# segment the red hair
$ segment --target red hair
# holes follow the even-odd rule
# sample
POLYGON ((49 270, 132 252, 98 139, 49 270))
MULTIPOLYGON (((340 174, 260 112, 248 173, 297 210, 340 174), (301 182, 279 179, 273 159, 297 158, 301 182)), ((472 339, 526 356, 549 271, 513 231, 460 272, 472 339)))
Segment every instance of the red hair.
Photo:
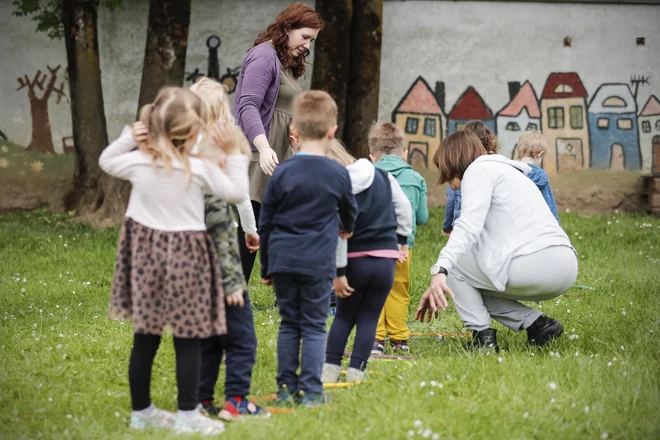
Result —
POLYGON ((305 74, 305 69, 306 59, 309 55, 309 51, 302 53, 295 57, 290 56, 290 50, 288 46, 288 32, 293 29, 308 28, 321 30, 324 26, 324 22, 319 14, 311 6, 298 2, 292 4, 278 14, 274 22, 267 27, 266 30, 259 34, 254 43, 255 46, 265 42, 271 40, 276 51, 283 68, 286 69, 291 68, 295 78, 299 78, 305 74))

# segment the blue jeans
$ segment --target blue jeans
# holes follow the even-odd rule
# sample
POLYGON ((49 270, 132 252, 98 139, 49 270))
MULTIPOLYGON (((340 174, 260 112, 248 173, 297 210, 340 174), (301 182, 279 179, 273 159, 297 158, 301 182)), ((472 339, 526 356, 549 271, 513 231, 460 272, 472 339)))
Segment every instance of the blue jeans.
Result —
POLYGON ((228 333, 222 336, 218 336, 203 340, 201 355, 201 370, 199 386, 199 400, 213 401, 214 391, 223 354, 224 351, 227 355, 226 362, 225 395, 229 397, 244 397, 250 393, 250 388, 252 371, 256 361, 257 340, 254 326, 252 306, 249 296, 246 292, 243 296, 244 302, 244 307, 230 306, 226 307, 226 314, 228 333))
POLYGON ((332 286, 332 279, 315 277, 290 273, 274 273, 272 277, 281 319, 278 337, 278 371, 276 379, 279 388, 286 386, 290 392, 301 391, 308 393, 323 393, 321 378, 324 357, 326 333, 326 323, 332 286), (301 341, 302 339, 302 355, 299 361, 301 341), (300 376, 296 373, 300 365, 300 376))
POLYGON ((396 260, 392 259, 369 257, 348 259, 346 275, 349 285, 356 290, 347 299, 338 298, 336 314, 328 338, 326 354, 326 362, 335 365, 340 365, 348 339, 353 327, 357 327, 353 350, 349 367, 358 369, 365 370, 373 344, 380 315, 393 284, 396 260))

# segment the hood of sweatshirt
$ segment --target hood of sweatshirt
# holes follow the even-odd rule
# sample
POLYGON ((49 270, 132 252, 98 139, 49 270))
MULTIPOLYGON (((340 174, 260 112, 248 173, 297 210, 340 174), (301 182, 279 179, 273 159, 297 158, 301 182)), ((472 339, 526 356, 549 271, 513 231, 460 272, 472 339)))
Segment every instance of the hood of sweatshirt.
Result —
POLYGON ((492 162, 496 162, 512 166, 522 172, 527 176, 533 169, 526 163, 512 160, 502 155, 496 154, 491 154, 489 155, 483 155, 477 158, 473 163, 492 162))
POLYGON ((393 175, 397 179, 402 172, 413 169, 411 165, 404 161, 404 159, 399 156, 393 155, 385 155, 378 163, 378 168, 382 169, 393 175))
POLYGON ((361 158, 354 163, 346 167, 348 171, 352 185, 352 190, 353 194, 358 194, 369 188, 373 184, 375 173, 375 166, 367 159, 361 158))

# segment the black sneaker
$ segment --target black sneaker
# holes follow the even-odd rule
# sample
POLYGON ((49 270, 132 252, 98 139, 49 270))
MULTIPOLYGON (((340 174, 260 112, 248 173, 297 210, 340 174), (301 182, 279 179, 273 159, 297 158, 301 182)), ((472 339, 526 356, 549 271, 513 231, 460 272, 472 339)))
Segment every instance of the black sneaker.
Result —
POLYGON ((213 401, 210 401, 204 400, 202 401, 201 402, 201 410, 205 412, 208 416, 215 417, 217 417, 219 413, 222 409, 214 405, 213 401))
POLYGON ((491 328, 480 331, 472 331, 472 341, 467 344, 467 349, 473 351, 478 351, 489 352, 493 350, 497 353, 499 351, 499 347, 496 340, 496 330, 491 328))
POLYGON ((528 343, 531 345, 540 347, 545 345, 552 340, 560 336, 564 330, 561 324, 557 321, 542 314, 535 322, 526 329, 528 336, 528 343))
POLYGON ((403 340, 397 341, 390 340, 390 344, 394 352, 409 355, 410 353, 410 349, 407 340, 403 340))
POLYGON ((384 347, 385 341, 376 339, 373 344, 372 349, 370 353, 370 355, 379 356, 384 354, 384 347))

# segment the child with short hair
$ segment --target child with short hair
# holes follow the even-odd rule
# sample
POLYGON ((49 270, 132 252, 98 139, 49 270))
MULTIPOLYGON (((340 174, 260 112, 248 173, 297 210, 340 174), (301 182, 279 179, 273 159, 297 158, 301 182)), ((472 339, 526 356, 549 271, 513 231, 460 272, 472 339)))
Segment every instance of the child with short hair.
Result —
MULTIPOLYGON (((247 416, 269 418, 271 413, 247 399, 250 389, 252 372, 256 361, 257 340, 254 326, 253 311, 247 288, 247 281, 242 269, 236 224, 229 205, 218 197, 207 195, 205 199, 205 217, 207 229, 214 242, 223 278, 223 285, 227 300, 226 316, 227 322, 227 335, 211 337, 202 343, 199 399, 206 412, 227 421, 247 416), (214 404, 214 392, 224 352, 226 356, 225 401, 221 409, 214 404)), ((201 98, 207 109, 207 123, 211 126, 219 122, 234 126, 234 120, 225 86, 210 78, 204 77, 190 87, 191 91, 201 98)), ((237 204, 240 221, 245 232, 246 246, 254 252, 259 248, 259 238, 250 199, 247 195, 244 200, 237 204)), ((222 151, 212 141, 200 145, 199 154, 223 162, 222 151)), ((251 157, 249 143, 239 128, 235 127, 243 153, 251 157)))
POLYGON ((244 198, 248 191, 248 157, 240 153, 232 127, 216 126, 210 131, 228 156, 226 160, 226 173, 208 161, 197 158, 191 152, 200 132, 206 128, 206 111, 201 100, 189 90, 176 87, 166 87, 160 91, 153 104, 144 106, 134 129, 143 140, 138 146, 129 127, 125 127, 120 136, 104 150, 99 159, 101 169, 112 176, 131 181, 132 189, 120 236, 110 304, 109 316, 120 319, 133 319, 134 341, 129 364, 129 382, 133 409, 130 426, 135 429, 172 427, 178 432, 221 433, 224 429, 222 422, 210 419, 200 412, 197 395, 200 370, 200 347, 202 339, 226 333, 224 297, 214 246, 204 223, 204 194, 209 193, 234 203, 244 198), (178 415, 156 408, 149 397, 152 365, 165 327, 171 327, 176 354, 178 399, 178 415))
MULTIPOLYGON (((452 189, 448 184, 446 193, 447 199, 445 207, 445 214, 442 229, 443 235, 449 237, 455 223, 459 218, 461 210, 461 191, 452 189)), ((487 125, 481 121, 469 121, 462 129, 472 131, 478 137, 488 154, 497 154, 499 150, 497 138, 487 125)))
POLYGON ((533 170, 527 175, 536 185, 542 194, 546 202, 552 213, 560 224, 555 200, 551 190, 547 173, 541 168, 543 157, 547 150, 547 141, 541 132, 534 130, 530 130, 522 134, 519 139, 517 147, 517 156, 519 160, 528 164, 533 170))
POLYGON ((409 352, 408 340, 410 335, 410 329, 406 326, 410 296, 410 269, 416 226, 426 224, 429 217, 427 205, 427 189, 425 179, 406 162, 405 136, 402 129, 392 122, 383 122, 372 126, 368 138, 370 157, 376 168, 384 170, 394 177, 405 194, 412 207, 412 231, 407 240, 408 258, 403 262, 397 262, 394 277, 394 283, 380 315, 374 343, 371 351, 371 355, 382 355, 384 350, 385 338, 389 336, 390 344, 396 351, 409 352))
POLYGON ((279 403, 299 402, 309 406, 316 406, 325 401, 321 379, 326 332, 326 324, 332 281, 336 274, 335 254, 340 228, 347 233, 353 232, 357 211, 349 175, 345 168, 325 157, 337 128, 337 105, 327 92, 311 90, 298 95, 293 106, 292 125, 293 135, 300 141, 297 154, 277 167, 268 181, 262 203, 259 224, 261 243, 261 276, 264 284, 273 284, 281 317, 277 346, 278 360, 277 382, 279 403))
POLYGON ((337 277, 334 282, 334 290, 337 296, 337 308, 336 315, 329 333, 322 379, 324 383, 338 382, 341 371, 341 362, 349 335, 355 326, 356 332, 353 351, 346 374, 346 382, 359 382, 363 380, 380 316, 393 284, 396 262, 404 263, 408 256, 408 237, 412 231, 412 208, 405 194, 393 176, 385 171, 377 168, 367 159, 355 160, 338 142, 332 145, 330 157, 347 167, 358 206, 358 215, 353 236, 349 238, 344 253, 337 258, 337 277))

